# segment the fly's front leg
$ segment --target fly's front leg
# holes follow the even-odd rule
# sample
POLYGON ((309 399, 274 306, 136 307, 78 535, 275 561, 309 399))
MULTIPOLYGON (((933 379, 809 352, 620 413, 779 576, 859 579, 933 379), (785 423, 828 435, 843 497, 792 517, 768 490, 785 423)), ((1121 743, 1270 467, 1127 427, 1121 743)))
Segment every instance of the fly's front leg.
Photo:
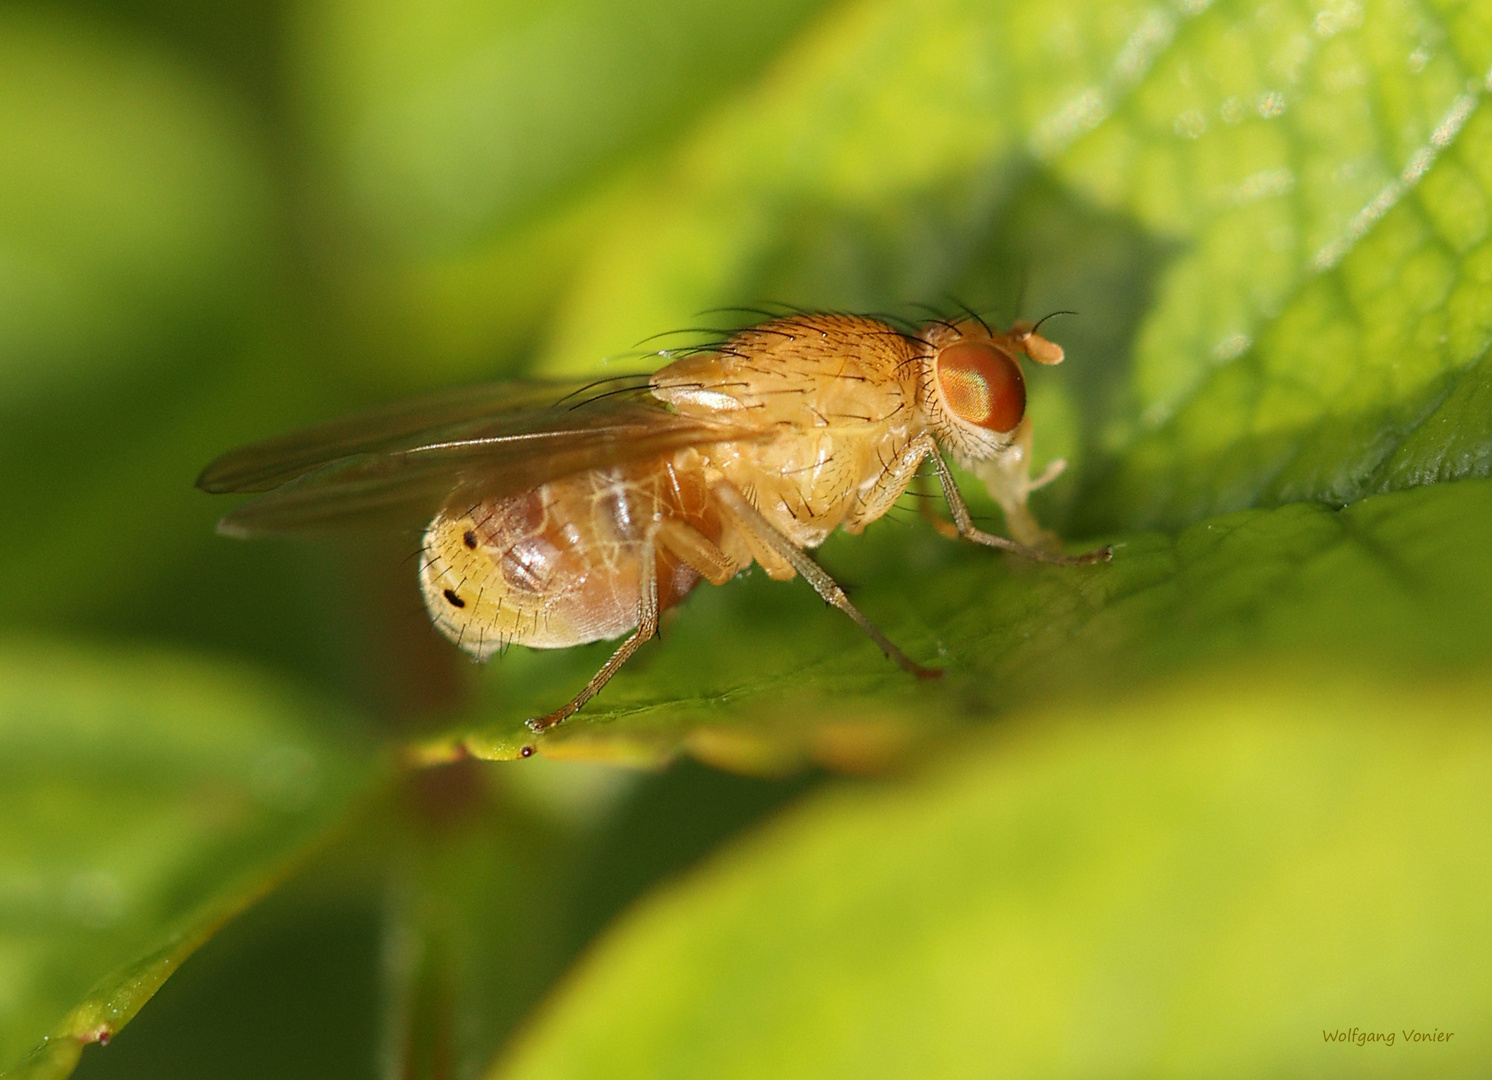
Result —
POLYGON ((1059 565, 1078 565, 1108 561, 1112 556, 1112 549, 1107 545, 1080 555, 1072 556, 1049 552, 980 530, 974 526, 971 516, 957 487, 949 467, 940 454, 934 452, 929 455, 934 463, 959 535, 982 545, 1009 551, 1037 561, 1059 565))
POLYGON ((883 516, 906 490, 916 476, 922 462, 928 455, 936 455, 936 444, 931 435, 923 434, 908 442, 884 468, 872 485, 860 495, 855 508, 844 524, 852 531, 857 532, 867 524, 883 516))
POLYGON ((935 511, 931 501, 935 496, 929 489, 924 476, 919 474, 912 479, 918 498, 918 509, 920 514, 934 529, 939 535, 951 540, 961 539, 959 531, 953 523, 939 516, 935 511))
POLYGON ((990 494, 1001 507, 1010 536, 1026 546, 1054 550, 1058 547, 1058 536, 1039 525, 1028 507, 1029 494, 1052 482, 1065 471, 1066 461, 1061 459, 1051 461, 1041 475, 1033 479, 1030 475, 1032 456, 1032 420, 1028 414, 1013 433, 1010 445, 990 459, 975 463, 971 470, 985 485, 990 494))
MULTIPOLYGON (((955 523, 951 526, 938 519, 925 507, 923 511, 940 534, 957 536, 987 546, 1009 551, 1037 561, 1062 565, 1078 565, 1109 560, 1112 553, 1108 546, 1077 556, 1069 556, 1050 552, 1013 540, 985 532, 976 528, 956 483, 931 434, 924 433, 911 441, 901 450, 861 500, 861 507, 855 518, 862 524, 882 515, 910 484, 924 460, 930 458, 934 463, 955 523)), ((1061 471, 1060 467, 1023 489, 1020 508, 1024 513, 1024 492, 1047 482, 1061 471)), ((1026 433, 1025 446, 1029 448, 1029 427, 1026 433)), ((1010 507, 1005 506, 1008 517, 1011 513, 1010 507)))
POLYGON ((715 495, 741 528, 775 553, 809 583, 826 602, 840 609, 861 627, 890 659, 898 663, 903 669, 920 678, 935 678, 941 675, 940 671, 921 666, 906 656, 853 605, 840 587, 811 557, 777 529, 730 484, 722 481, 713 488, 715 495))
MULTIPOLYGON (((936 457, 938 453, 936 443, 931 435, 923 434, 912 440, 887 464, 872 486, 860 496, 857 507, 846 521, 846 526, 856 533, 867 524, 883 516, 917 478, 922 461, 930 456, 936 457)), ((951 539, 957 539, 961 534, 952 524, 939 518, 933 511, 927 499, 920 499, 919 510, 939 534, 951 539)), ((918 494, 922 494, 922 486, 918 484, 918 494)))
POLYGON ((535 734, 540 734, 574 714, 602 689, 611 678, 642 644, 657 634, 659 611, 656 550, 655 546, 657 530, 653 530, 642 546, 639 571, 640 592, 638 628, 617 649, 609 660, 571 701, 559 709, 547 715, 527 721, 527 725, 535 734))

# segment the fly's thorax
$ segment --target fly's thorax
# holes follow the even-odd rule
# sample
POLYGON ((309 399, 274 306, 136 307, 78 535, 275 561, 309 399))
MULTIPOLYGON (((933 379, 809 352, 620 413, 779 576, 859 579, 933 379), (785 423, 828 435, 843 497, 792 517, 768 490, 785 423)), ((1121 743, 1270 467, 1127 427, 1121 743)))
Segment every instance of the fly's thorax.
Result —
POLYGON ((778 528, 801 546, 815 547, 852 512, 865 481, 883 471, 887 444, 899 441, 917 420, 914 399, 921 344, 876 319, 844 315, 799 315, 773 321, 735 334, 720 350, 688 357, 660 370, 653 378, 654 394, 682 414, 720 418, 761 436, 709 445, 704 451, 709 467, 729 482, 778 528))
POLYGON ((727 482, 768 519, 771 524, 801 547, 817 547, 851 514, 866 480, 882 471, 889 452, 880 448, 893 440, 878 429, 840 428, 789 429, 770 439, 711 444, 704 453, 710 475, 727 482))
POLYGON ((670 364, 653 375, 653 394, 683 414, 724 419, 749 426, 804 430, 815 428, 879 424, 895 417, 909 405, 903 388, 905 374, 916 361, 916 345, 891 327, 875 319, 845 315, 803 314, 775 320, 736 333, 717 351, 698 353, 670 364))

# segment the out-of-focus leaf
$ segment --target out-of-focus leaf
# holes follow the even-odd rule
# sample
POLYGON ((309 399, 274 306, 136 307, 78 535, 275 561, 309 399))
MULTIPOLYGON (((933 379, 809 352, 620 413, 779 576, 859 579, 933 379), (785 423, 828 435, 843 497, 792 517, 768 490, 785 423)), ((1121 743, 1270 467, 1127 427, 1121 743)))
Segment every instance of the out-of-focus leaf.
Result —
POLYGON ((102 654, 67 647, 12 642, 0 650, 0 887, 0 1061, 20 1077, 60 1077, 70 1072, 85 1044, 105 1041, 122 1027, 180 963, 222 924, 277 883, 309 848, 330 833, 374 775, 368 750, 338 731, 323 710, 228 668, 145 652, 102 654))
POLYGON ((120 374, 167 366, 174 346, 238 304, 246 279, 264 267, 263 237, 269 206, 265 179, 239 129, 242 122, 214 92, 142 47, 80 24, 12 9, 0 16, 0 145, 5 146, 5 168, 0 170, 0 415, 11 422, 41 395, 107 385, 120 374))
POLYGON ((342 171, 341 180, 366 225, 419 250, 461 249, 567 191, 587 187, 598 171, 681 126, 751 76, 823 3, 779 0, 753 4, 735 0, 711 5, 585 0, 421 3, 407 0, 371 7, 339 0, 318 0, 298 17, 308 107, 342 171))
POLYGON ((385 1067, 390 1075, 465 1080, 478 1076, 529 1006, 570 957, 564 886, 574 841, 555 821, 498 794, 490 770, 468 762, 448 768, 414 773, 407 784, 405 826, 392 836, 386 953, 385 1067))
POLYGON ((1492 839, 1492 738, 1486 729, 1486 682, 1407 681, 1383 686, 1358 668, 1327 679, 1282 667, 1265 682, 1253 668, 1192 678, 1100 708, 1050 709, 1031 714, 913 782, 886 788, 846 787, 818 798, 636 910, 600 943, 492 1076, 497 1077, 965 1077, 994 1075, 1477 1076, 1492 1048, 1482 1018, 1492 1006, 1492 984, 1482 960, 1492 943, 1492 839), (1337 1032, 1393 1033, 1394 1045, 1331 1041, 1337 1032), (1410 1029, 1450 1040, 1414 1042, 1410 1029))
POLYGON ((84 1051, 72 1076, 80 1080, 159 1080, 166 1077, 210 1077, 214 1080, 325 1080, 380 1080, 381 895, 369 880, 348 880, 345 848, 335 844, 273 892, 226 924, 165 982, 130 1024, 104 1048, 84 1051))
POLYGON ((122 594, 137 600, 144 581, 161 581, 205 543, 216 511, 189 485, 199 466, 230 439, 260 435, 282 415, 302 420, 309 378, 276 328, 281 316, 263 317, 271 293, 272 198, 247 122, 219 90, 140 41, 84 22, 11 7, 0 15, 0 261, 0 486, 7 494, 0 522, 0 620, 61 627, 97 611, 122 594))
POLYGON ((481 1074, 543 992, 605 923, 661 877, 688 866, 762 813, 802 792, 814 780, 801 776, 774 783, 689 765, 651 775, 592 763, 561 763, 534 759, 520 768, 497 768, 470 761, 409 776, 404 827, 392 836, 385 973, 388 990, 384 1067, 388 1075, 468 1080, 481 1074))
POLYGON ((298 102, 317 137, 324 184, 337 195, 336 211, 359 241, 348 253, 347 287, 358 310, 380 330, 368 342, 377 354, 389 351, 378 338, 394 332, 402 347, 425 350, 430 361, 491 373, 494 350, 524 344, 638 166, 771 61, 788 39, 827 6, 822 0, 699 3, 614 0, 397 1, 378 5, 316 0, 295 15, 298 102))
MULTIPOLYGON (((1492 620, 1492 482, 1479 479, 1372 497, 1339 512, 1316 504, 1247 511, 1199 522, 1173 535, 1135 534, 1125 538, 1111 565, 1074 569, 1031 566, 938 538, 882 533, 885 543, 850 538, 833 549, 842 558, 864 543, 856 601, 916 658, 940 659, 946 675, 936 683, 918 683, 884 660, 849 620, 824 608, 804 585, 752 580, 696 595, 634 671, 623 670, 595 703, 538 741, 516 721, 556 707, 605 655, 596 648, 570 657, 515 654, 498 662, 494 699, 509 722, 480 728, 459 745, 480 756, 513 757, 530 745, 545 754, 656 760, 684 748, 731 767, 771 771, 811 758, 844 768, 883 766, 948 726, 1056 693, 1110 700, 1140 681, 1232 659, 1269 669, 1283 658, 1332 668, 1368 660, 1397 671, 1492 662, 1485 626, 1492 620)), ((454 747, 444 742, 428 748, 433 757, 454 747)))

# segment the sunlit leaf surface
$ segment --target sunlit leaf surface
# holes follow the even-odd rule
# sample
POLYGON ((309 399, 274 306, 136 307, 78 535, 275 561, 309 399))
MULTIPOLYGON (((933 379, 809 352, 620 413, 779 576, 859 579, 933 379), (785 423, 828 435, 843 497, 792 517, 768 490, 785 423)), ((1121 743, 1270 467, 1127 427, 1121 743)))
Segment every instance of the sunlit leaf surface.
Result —
POLYGON ((141 652, 111 654, 14 642, 0 648, 0 892, 0 1066, 27 1077, 64 1076, 86 1044, 109 1041, 186 957, 229 918, 275 885, 315 841, 337 825, 370 776, 368 751, 342 736, 312 707, 233 669, 141 652))
POLYGON ((582 964, 493 1077, 966 1077, 989 1076, 1473 1076, 1484 1068, 1492 1043, 1482 1019, 1492 1005, 1492 983, 1482 959, 1492 944, 1491 740, 1486 728, 1485 684, 1435 680, 1381 684, 1358 668, 1334 680, 1283 663, 1264 681, 1255 670, 1212 672, 1102 708, 1033 709, 997 735, 963 745, 951 761, 904 786, 846 786, 810 802, 633 911, 582 964), (1348 1031, 1395 1035, 1394 1044, 1326 1041, 1348 1031), (1452 1034, 1449 1041, 1412 1041, 1404 1031, 1452 1034))

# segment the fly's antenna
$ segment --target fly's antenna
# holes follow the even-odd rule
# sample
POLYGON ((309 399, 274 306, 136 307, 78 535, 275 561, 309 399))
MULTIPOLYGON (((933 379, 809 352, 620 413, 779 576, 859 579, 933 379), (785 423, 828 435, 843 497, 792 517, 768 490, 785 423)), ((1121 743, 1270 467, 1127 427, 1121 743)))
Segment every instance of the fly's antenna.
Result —
POLYGON ((1058 315, 1076 315, 1075 311, 1058 310, 1046 315, 1032 327, 1018 321, 1012 325, 1011 333, 1014 340, 1026 355, 1035 362, 1049 365, 1061 363, 1065 355, 1062 347, 1037 335, 1037 331, 1047 320, 1058 315))
POLYGON ((1038 332, 1040 327, 1052 317, 1061 316, 1076 316, 1080 313, 1070 310, 1058 310, 1049 313, 1036 322, 1027 333, 1034 335, 1038 332))

